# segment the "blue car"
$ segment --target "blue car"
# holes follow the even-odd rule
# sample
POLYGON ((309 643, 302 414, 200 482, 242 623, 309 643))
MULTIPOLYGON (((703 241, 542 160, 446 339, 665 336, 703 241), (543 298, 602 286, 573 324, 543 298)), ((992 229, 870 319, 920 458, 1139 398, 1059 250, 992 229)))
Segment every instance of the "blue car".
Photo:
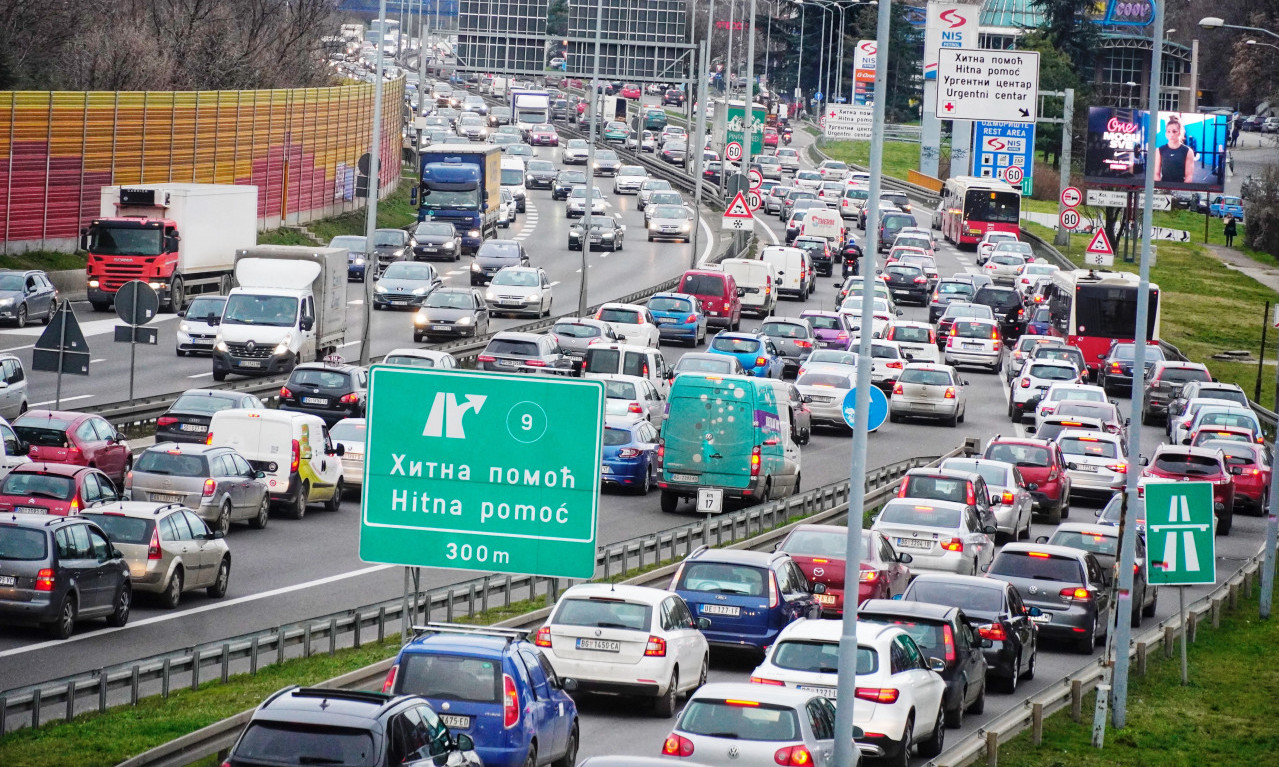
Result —
POLYGON ((1040 306, 1035 309, 1031 319, 1027 324, 1026 329, 1026 333, 1030 335, 1049 335, 1051 327, 1051 316, 1050 309, 1046 306, 1040 306))
POLYGON ((1237 219, 1242 220, 1244 216, 1244 212, 1242 198, 1235 196, 1217 196, 1213 198, 1209 208, 1210 215, 1214 217, 1223 217, 1227 214, 1231 214, 1237 219))
POLYGON ((451 732, 469 734, 485 767, 519 767, 574 763, 580 741, 577 707, 540 649, 527 639, 528 631, 464 625, 434 623, 415 628, 415 638, 401 649, 384 683, 383 692, 418 695, 427 699, 451 732))
POLYGON ((784 367, 784 360, 772 341, 768 337, 746 332, 720 332, 713 339, 709 348, 710 353, 732 356, 737 358, 748 375, 764 378, 782 378, 784 367))
POLYGON ((674 292, 655 293, 649 300, 647 307, 658 324, 659 340, 685 341, 690 347, 698 347, 706 337, 707 319, 696 297, 686 294, 674 292))
POLYGON ((610 416, 606 419, 603 443, 602 476, 602 485, 633 489, 638 495, 647 495, 656 477, 656 452, 659 442, 658 430, 648 421, 637 417, 610 416))
POLYGON ((820 618, 821 608, 802 572, 787 553, 708 548, 704 546, 695 551, 679 566, 669 588, 684 599, 696 618, 707 618, 711 625, 702 631, 710 645, 725 648, 749 648, 763 653, 765 648, 773 644, 781 630, 798 618, 820 618))

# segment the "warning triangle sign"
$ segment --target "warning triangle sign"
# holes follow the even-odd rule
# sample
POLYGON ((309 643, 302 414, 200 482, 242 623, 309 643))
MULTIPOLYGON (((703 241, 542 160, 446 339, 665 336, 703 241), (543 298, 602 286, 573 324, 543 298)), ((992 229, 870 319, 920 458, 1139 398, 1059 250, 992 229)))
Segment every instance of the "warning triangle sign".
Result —
POLYGON ((1098 229, 1087 247, 1086 252, 1092 254, 1110 256, 1114 255, 1113 249, 1107 237, 1104 229, 1098 229))
POLYGON ((739 191, 729 204, 723 216, 726 218, 738 218, 747 219, 754 218, 743 192, 739 191))

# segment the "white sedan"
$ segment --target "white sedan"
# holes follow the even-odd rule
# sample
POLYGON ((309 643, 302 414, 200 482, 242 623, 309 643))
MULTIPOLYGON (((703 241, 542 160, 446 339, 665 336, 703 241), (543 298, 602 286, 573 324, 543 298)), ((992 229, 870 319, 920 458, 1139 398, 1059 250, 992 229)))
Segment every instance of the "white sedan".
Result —
POLYGON ((344 485, 348 488, 361 488, 364 474, 364 459, 366 436, 366 422, 364 418, 346 418, 337 422, 329 431, 329 436, 335 444, 343 446, 344 452, 340 457, 344 485))

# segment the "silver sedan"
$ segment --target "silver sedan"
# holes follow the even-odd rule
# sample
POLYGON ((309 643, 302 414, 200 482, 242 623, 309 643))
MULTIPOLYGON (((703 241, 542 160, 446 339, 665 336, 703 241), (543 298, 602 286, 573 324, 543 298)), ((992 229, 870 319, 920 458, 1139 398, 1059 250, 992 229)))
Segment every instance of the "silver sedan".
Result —
POLYGON ((944 461, 939 468, 977 473, 983 477, 991 497, 991 509, 996 519, 998 541, 1030 539, 1033 504, 1032 488, 1037 489, 1036 485, 1026 482, 1014 464, 984 458, 951 458, 944 461))

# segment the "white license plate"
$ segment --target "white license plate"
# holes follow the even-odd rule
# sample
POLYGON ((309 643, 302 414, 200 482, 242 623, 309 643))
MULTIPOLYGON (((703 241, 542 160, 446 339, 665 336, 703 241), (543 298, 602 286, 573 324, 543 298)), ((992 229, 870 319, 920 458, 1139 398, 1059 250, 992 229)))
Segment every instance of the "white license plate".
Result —
POLYGON ((1086 464, 1077 464, 1075 468, 1079 471, 1091 473, 1095 473, 1099 471, 1099 467, 1086 464))
POLYGON ((43 507, 25 506, 18 506, 14 508, 14 513, 31 514, 45 514, 47 510, 43 507))
POLYGON ((658 317, 657 320, 658 324, 669 324, 678 322, 678 320, 674 318, 664 317, 658 317))
POLYGON ((432 325, 430 329, 437 331, 445 331, 450 330, 451 326, 447 325, 432 325))
POLYGON ((814 692, 833 701, 837 694, 836 688, 821 687, 805 685, 797 685, 796 688, 800 690, 814 692))
POLYGON ((1050 623, 1054 614, 1050 613, 1044 612, 1037 616, 1031 616, 1031 620, 1036 623, 1050 623))
POLYGON ((178 495, 153 493, 149 495, 152 502, 163 503, 177 503, 183 501, 183 496, 178 495))
POLYGON ((576 641, 576 648, 580 650, 588 650, 612 652, 620 652, 620 641, 603 640, 584 638, 578 638, 576 641))
POLYGON ((911 539, 897 538, 897 546, 900 548, 927 549, 932 549, 932 540, 927 540, 911 539))
POLYGON ((607 465, 601 465, 601 473, 606 474, 611 474, 612 472, 611 468, 607 465))
POLYGON ((324 406, 328 404, 327 398, 307 397, 302 397, 300 401, 304 404, 324 406))
POLYGON ((720 615, 735 617, 740 616, 740 608, 736 606, 716 605, 701 605, 701 614, 720 615))
POLYGON ((818 603, 826 605, 834 605, 838 602, 834 595, 826 594, 819 594, 815 596, 818 603))
POLYGON ((0 586, 12 587, 16 585, 16 576, 0 576, 0 586))
POLYGON ((206 425, 196 424, 180 424, 180 431, 195 432, 207 432, 208 427, 206 425))
POLYGON ((250 368, 262 368, 262 362, 257 360, 242 360, 237 362, 239 367, 250 368))
POLYGON ((195 339, 191 339, 192 344, 202 346, 213 346, 213 339, 193 338, 195 339))
POLYGON ((512 360, 497 360, 496 364, 501 367, 516 367, 520 364, 516 361, 512 360))
POLYGON ((981 344, 975 343, 964 343, 963 346, 966 349, 970 349, 979 350, 983 348, 981 344))
POLYGON ((463 716, 442 714, 440 717, 445 726, 451 729, 469 729, 471 724, 471 717, 467 716, 463 716))
POLYGON ((689 482, 691 483, 699 481, 699 476, 691 474, 672 473, 671 477, 673 481, 682 482, 689 482))
POLYGON ((823 404, 832 402, 834 398, 824 396, 810 395, 811 402, 818 404, 823 404))

